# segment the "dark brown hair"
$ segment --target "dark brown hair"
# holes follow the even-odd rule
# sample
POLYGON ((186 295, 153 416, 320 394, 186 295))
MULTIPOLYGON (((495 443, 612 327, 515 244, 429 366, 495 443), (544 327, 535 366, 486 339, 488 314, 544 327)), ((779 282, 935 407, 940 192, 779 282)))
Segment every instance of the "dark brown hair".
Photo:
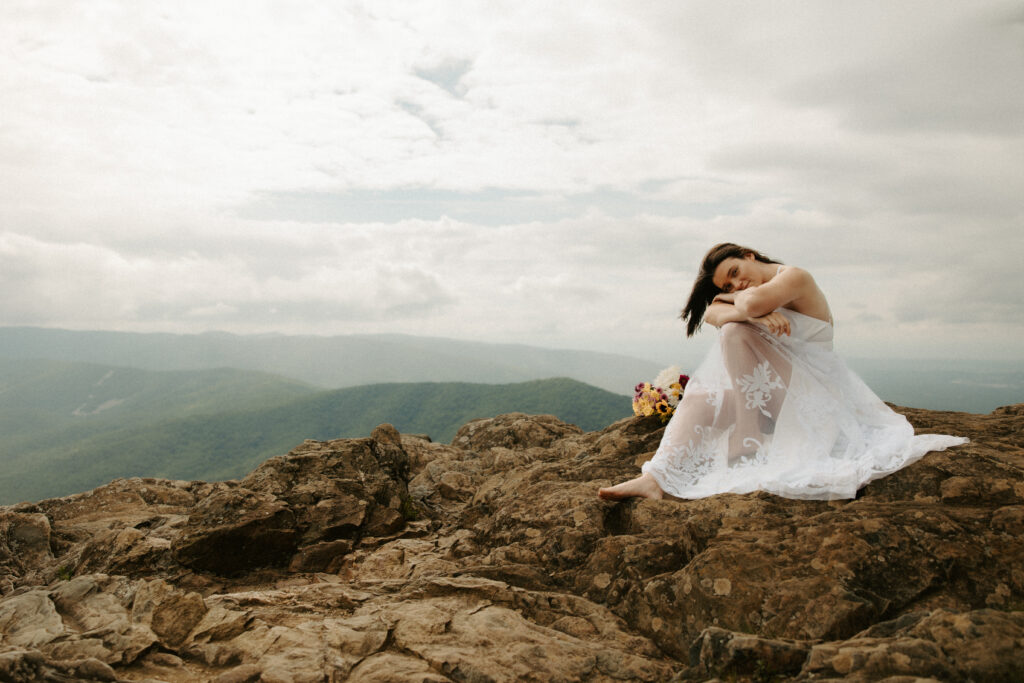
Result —
POLYGON ((712 301, 722 290, 715 286, 713 282, 713 276, 718 266, 725 260, 729 258, 745 258, 748 254, 752 254, 756 260, 765 263, 780 263, 752 249, 731 243, 721 243, 711 248, 704 258, 687 303, 680 316, 687 324, 687 337, 692 336, 700 329, 705 311, 712 301))

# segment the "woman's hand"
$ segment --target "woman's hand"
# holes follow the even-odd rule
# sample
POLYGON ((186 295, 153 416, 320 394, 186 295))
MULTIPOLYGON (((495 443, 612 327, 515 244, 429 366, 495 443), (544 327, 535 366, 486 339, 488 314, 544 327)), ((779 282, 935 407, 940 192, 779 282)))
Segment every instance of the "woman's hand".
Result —
POLYGON ((735 302, 736 293, 727 293, 723 292, 718 294, 714 297, 713 302, 721 302, 725 303, 734 304, 735 302))
POLYGON ((773 334, 780 336, 784 334, 791 335, 790 323, 787 317, 776 311, 774 311, 766 315, 755 318, 750 318, 751 322, 764 326, 773 334))
POLYGON ((727 322, 745 322, 749 319, 737 310, 733 304, 716 298, 707 309, 704 315, 704 320, 718 329, 727 322))

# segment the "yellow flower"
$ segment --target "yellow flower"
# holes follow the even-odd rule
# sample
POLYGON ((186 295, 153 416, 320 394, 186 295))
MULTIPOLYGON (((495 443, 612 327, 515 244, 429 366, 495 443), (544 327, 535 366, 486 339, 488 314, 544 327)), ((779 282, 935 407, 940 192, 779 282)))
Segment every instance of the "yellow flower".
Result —
POLYGON ((653 407, 647 395, 634 399, 633 404, 633 410, 635 415, 642 416, 650 416, 653 412, 653 407))

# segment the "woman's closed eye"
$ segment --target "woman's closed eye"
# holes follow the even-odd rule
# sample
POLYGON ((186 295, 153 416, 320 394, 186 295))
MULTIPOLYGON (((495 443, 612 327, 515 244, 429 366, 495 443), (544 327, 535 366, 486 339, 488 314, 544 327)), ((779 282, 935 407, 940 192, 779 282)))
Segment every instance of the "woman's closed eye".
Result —
MULTIPOLYGON (((728 273, 728 278, 732 279, 736 277, 738 273, 737 267, 733 266, 728 273)), ((733 289, 733 286, 731 282, 727 282, 722 289, 726 293, 731 293, 733 289)))

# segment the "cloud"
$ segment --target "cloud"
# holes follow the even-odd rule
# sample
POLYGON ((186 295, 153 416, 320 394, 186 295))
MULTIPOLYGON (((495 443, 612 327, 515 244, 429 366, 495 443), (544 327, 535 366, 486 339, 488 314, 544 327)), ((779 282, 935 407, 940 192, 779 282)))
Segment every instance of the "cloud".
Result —
POLYGON ((912 23, 905 26, 905 35, 895 40, 886 53, 870 57, 858 64, 846 66, 828 75, 811 77, 787 89, 788 98, 802 106, 825 107, 838 111, 846 125, 869 131, 921 133, 932 132, 998 137, 1017 136, 1024 132, 1024 101, 1018 86, 1024 77, 1024 20, 1019 5, 1008 3, 1002 6, 949 6, 956 18, 956 25, 947 24, 929 32, 919 32, 912 23))
POLYGON ((462 97, 467 90, 461 83, 462 78, 472 69, 472 62, 468 60, 449 57, 439 63, 429 67, 421 66, 414 69, 415 75, 436 85, 455 97, 462 97))
POLYGON ((0 8, 0 94, 5 104, 0 146, 0 277, 7 293, 0 312, 9 323, 181 331, 402 332, 610 350, 674 361, 682 348, 678 313, 702 253, 719 240, 746 243, 811 270, 827 293, 850 345, 865 354, 1014 353, 1024 314, 1019 229, 1024 182, 1022 16, 1016 3, 652 2, 641 7, 611 0, 578 7, 541 2, 446 3, 443 8, 406 2, 322 3, 299 12, 278 3, 180 3, 154 9, 120 0, 70 7, 55 0, 0 8))

